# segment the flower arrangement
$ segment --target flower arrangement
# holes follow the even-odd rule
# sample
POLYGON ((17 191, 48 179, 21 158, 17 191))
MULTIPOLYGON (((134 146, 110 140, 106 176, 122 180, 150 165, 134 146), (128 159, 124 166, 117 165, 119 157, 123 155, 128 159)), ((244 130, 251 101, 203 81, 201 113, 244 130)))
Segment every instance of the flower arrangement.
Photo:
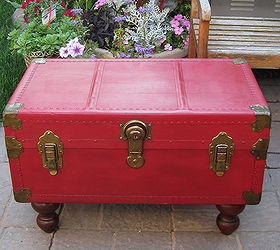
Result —
MULTIPOLYGON (((176 13, 172 17, 168 8, 160 9, 156 0, 151 0, 142 6, 138 7, 136 0, 98 0, 93 4, 94 0, 90 1, 91 5, 84 10, 81 8, 71 9, 67 9, 63 0, 25 0, 20 7, 24 10, 24 22, 28 25, 23 29, 18 27, 9 34, 9 38, 11 41, 11 49, 26 56, 32 52, 43 51, 52 56, 79 58, 87 58, 104 57, 104 53, 99 53, 100 49, 105 49, 106 53, 111 57, 120 58, 141 58, 153 56, 159 53, 174 51, 179 49, 185 52, 188 45, 189 23, 186 17, 180 13, 176 13), (56 19, 47 25, 42 23, 42 13, 46 13, 46 10, 51 11, 52 6, 56 11, 56 19)), ((82 0, 77 0, 76 3, 82 2, 82 0)))
MULTIPOLYGON (((93 10, 80 13, 75 17, 75 22, 79 23, 88 28, 85 38, 89 46, 93 45, 111 52, 114 57, 121 58, 131 58, 148 57, 160 52, 169 51, 176 49, 186 50, 188 43, 189 26, 190 24, 186 17, 181 14, 170 17, 168 8, 161 10, 154 0, 151 0, 143 6, 137 7, 137 3, 133 0, 97 0, 93 10)), ((63 53, 60 57, 64 57, 63 53)))

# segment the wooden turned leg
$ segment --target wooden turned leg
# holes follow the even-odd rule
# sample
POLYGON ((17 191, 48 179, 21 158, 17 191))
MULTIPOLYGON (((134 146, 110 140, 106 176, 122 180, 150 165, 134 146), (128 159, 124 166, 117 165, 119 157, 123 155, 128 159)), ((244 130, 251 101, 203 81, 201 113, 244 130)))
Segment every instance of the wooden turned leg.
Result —
POLYGON ((239 218, 237 215, 243 211, 245 207, 245 205, 216 205, 217 209, 221 212, 220 213, 217 217, 217 218, 216 222, 218 227, 223 234, 228 235, 232 233, 238 228, 239 224, 240 223, 239 218))
POLYGON ((53 232, 57 229, 59 221, 59 218, 56 212, 55 211, 59 206, 61 204, 57 203, 31 203, 32 206, 35 211, 39 213, 39 214, 37 217, 37 225, 44 231, 48 233, 52 233, 53 232))

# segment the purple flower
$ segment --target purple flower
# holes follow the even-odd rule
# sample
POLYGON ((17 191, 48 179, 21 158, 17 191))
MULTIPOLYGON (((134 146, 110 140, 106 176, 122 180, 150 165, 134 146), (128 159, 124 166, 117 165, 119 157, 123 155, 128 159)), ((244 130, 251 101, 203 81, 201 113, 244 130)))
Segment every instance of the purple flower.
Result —
POLYGON ((59 51, 59 53, 60 57, 65 58, 67 58, 68 54, 69 56, 69 51, 68 47, 61 47, 59 51))
POLYGON ((72 9, 72 11, 74 14, 78 14, 82 12, 84 10, 82 9, 72 9))
POLYGON ((97 55, 93 54, 89 57, 93 59, 97 57, 95 56, 97 55))
POLYGON ((143 52, 142 46, 136 43, 134 44, 135 50, 136 52, 141 53, 143 52))
POLYGON ((73 22, 71 23, 75 25, 79 23, 79 21, 74 20, 70 21, 73 22))
POLYGON ((118 16, 114 18, 114 21, 117 22, 125 21, 126 19, 126 17, 122 15, 120 16, 118 16))
POLYGON ((69 48, 69 52, 72 57, 75 57, 83 54, 83 53, 85 46, 81 44, 78 42, 76 43, 75 43, 69 48))
POLYGON ((151 12, 151 9, 149 8, 138 7, 140 8, 138 10, 140 14, 147 13, 151 12))
POLYGON ((127 55, 124 53, 122 53, 120 54, 121 58, 130 58, 131 56, 131 54, 129 52, 127 55))

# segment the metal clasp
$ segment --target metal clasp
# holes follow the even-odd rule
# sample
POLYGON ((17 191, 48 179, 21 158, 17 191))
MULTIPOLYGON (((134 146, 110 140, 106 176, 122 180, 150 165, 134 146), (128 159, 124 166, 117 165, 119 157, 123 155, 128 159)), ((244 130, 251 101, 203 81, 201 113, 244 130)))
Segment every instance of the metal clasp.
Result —
POLYGON ((232 138, 228 136, 225 132, 221 132, 217 136, 213 138, 211 143, 209 146, 210 165, 210 169, 211 169, 216 172, 217 177, 218 176, 223 176, 225 171, 229 169, 230 165, 230 161, 234 151, 234 146, 232 138))
POLYGON ((62 162, 63 146, 58 136, 57 136, 51 131, 46 131, 43 136, 42 135, 39 139, 38 145, 39 153, 41 154, 43 165, 43 167, 49 169, 50 174, 52 175, 56 175, 59 168, 62 168, 62 162))
POLYGON ((121 131, 120 138, 122 140, 128 140, 128 155, 126 160, 128 165, 133 168, 139 168, 143 166, 145 162, 145 159, 143 155, 143 144, 144 140, 150 140, 152 139, 151 134, 151 126, 153 126, 149 123, 146 123, 139 120, 132 120, 125 123, 121 123, 120 126, 121 131))

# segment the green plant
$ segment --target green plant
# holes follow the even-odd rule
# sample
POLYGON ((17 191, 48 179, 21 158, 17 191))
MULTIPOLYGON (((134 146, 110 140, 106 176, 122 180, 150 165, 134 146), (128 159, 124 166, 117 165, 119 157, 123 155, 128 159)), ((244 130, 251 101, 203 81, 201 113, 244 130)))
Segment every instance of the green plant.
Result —
POLYGON ((191 5, 190 0, 178 0, 178 3, 176 7, 170 14, 170 16, 174 16, 180 14, 184 15, 188 20, 190 17, 191 5))
POLYGON ((26 68, 24 61, 22 56, 17 54, 12 55, 9 48, 10 44, 7 38, 8 33, 14 28, 12 24, 12 15, 15 9, 10 4, 3 0, 0 0, 0 48, 1 46, 0 55, 0 59, 1 57, 0 64, 0 121, 1 119, 3 110, 9 99, 14 91, 22 76, 26 68))
POLYGON ((23 30, 19 28, 15 29, 10 33, 8 38, 11 42, 11 50, 20 54, 25 55, 35 51, 43 51, 52 54, 57 53, 59 49, 63 46, 70 40, 76 37, 80 39, 84 37, 86 29, 81 25, 77 24, 73 24, 70 18, 66 16, 53 22, 50 27, 42 24, 39 18, 35 19, 26 26, 23 30))
POLYGON ((83 9, 85 13, 86 12, 94 9, 94 7, 96 0, 75 0, 77 1, 73 1, 73 6, 71 7, 78 9, 83 9))

